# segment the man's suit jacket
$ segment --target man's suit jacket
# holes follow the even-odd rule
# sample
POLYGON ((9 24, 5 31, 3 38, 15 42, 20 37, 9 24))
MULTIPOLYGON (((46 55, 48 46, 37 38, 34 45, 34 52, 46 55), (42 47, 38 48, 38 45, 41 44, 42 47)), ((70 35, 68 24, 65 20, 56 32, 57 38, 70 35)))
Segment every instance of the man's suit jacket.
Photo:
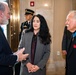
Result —
POLYGON ((71 37, 72 33, 71 32, 67 30, 67 26, 65 26, 64 31, 62 42, 62 50, 67 50, 69 41, 71 37))
POLYGON ((29 28, 30 26, 30 24, 28 24, 28 21, 24 21, 26 22, 21 23, 21 30, 26 29, 24 28, 29 28))
POLYGON ((72 34, 68 29, 67 31, 67 26, 65 26, 64 33, 62 41, 62 50, 66 50, 67 54, 66 57, 66 61, 68 59, 72 52, 72 50, 69 51, 70 46, 72 39, 72 34))
POLYGON ((17 59, 17 57, 18 56, 14 55, 13 54, 10 47, 8 43, 2 30, 0 26, 0 75, 13 75, 13 68, 12 68, 14 65, 17 59))
POLYGON ((71 36, 68 42, 67 52, 66 59, 66 75, 76 75, 76 36, 74 37, 71 36))
POLYGON ((33 32, 24 33, 26 32, 24 31, 22 35, 22 37, 19 45, 19 49, 23 47, 25 47, 25 52, 23 53, 28 53, 29 55, 28 59, 27 60, 22 62, 21 67, 21 68, 20 72, 21 70, 20 75, 30 75, 28 74, 37 75, 46 75, 46 69, 45 65, 46 67, 46 61, 47 63, 50 53, 50 44, 46 45, 42 44, 40 41, 40 39, 38 35, 37 38, 37 42, 35 54, 34 61, 34 65, 38 65, 40 68, 41 69, 34 73, 28 73, 27 67, 25 65, 29 62, 31 62, 31 45, 33 34, 33 32))
POLYGON ((21 29, 19 36, 19 41, 21 39, 21 35, 23 30, 25 29, 29 29, 31 25, 30 26, 30 22, 28 25, 28 21, 24 21, 26 22, 22 22, 21 25, 20 29, 21 29))

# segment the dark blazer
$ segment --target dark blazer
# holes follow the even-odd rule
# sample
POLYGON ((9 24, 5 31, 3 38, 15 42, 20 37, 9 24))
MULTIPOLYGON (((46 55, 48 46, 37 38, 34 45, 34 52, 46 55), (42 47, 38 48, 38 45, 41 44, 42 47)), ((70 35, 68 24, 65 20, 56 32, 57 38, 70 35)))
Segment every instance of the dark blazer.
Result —
POLYGON ((71 32, 67 30, 67 26, 65 26, 64 31, 62 42, 62 50, 67 50, 69 41, 71 37, 72 32, 71 34, 71 32))
POLYGON ((13 67, 16 62, 17 58, 17 57, 18 56, 14 55, 13 54, 10 47, 8 43, 2 30, 0 26, 0 75, 13 75, 13 67))
MULTIPOLYGON (((67 27, 66 27, 65 26, 64 33, 62 43, 62 50, 66 50, 67 51, 66 60, 66 66, 65 70, 66 68, 65 75, 76 75, 76 35, 73 39, 72 34, 74 34, 67 30, 67 27)), ((75 32, 74 31, 74 33, 75 33, 75 32)))
POLYGON ((74 38, 70 37, 70 39, 68 43, 68 46, 66 58, 66 75, 76 75, 76 35, 74 38))
POLYGON ((31 75, 29 74, 34 75, 46 75, 46 64, 48 60, 50 53, 50 44, 46 45, 42 44, 40 41, 39 36, 37 36, 37 42, 35 54, 34 61, 34 65, 36 65, 40 67, 40 69, 36 72, 32 73, 28 73, 28 71, 26 65, 28 62, 31 62, 31 45, 33 34, 33 32, 25 33, 25 30, 22 35, 22 37, 20 41, 19 48, 19 49, 23 47, 25 47, 25 53, 28 53, 29 55, 28 59, 27 60, 22 62, 21 65, 20 75, 31 75))
POLYGON ((29 28, 30 26, 30 24, 28 24, 28 21, 24 21, 26 22, 21 23, 21 30, 26 29, 24 28, 29 28))
POLYGON ((26 21, 22 23, 21 24, 20 30, 21 29, 19 36, 19 41, 21 39, 21 35, 23 30, 25 29, 29 29, 30 27, 30 22, 28 25, 28 21, 26 21))

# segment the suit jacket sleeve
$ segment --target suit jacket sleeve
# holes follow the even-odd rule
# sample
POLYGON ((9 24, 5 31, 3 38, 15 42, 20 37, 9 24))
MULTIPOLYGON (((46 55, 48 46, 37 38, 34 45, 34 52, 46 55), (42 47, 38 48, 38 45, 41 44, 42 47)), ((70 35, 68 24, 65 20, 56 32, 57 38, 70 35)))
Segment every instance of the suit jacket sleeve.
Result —
POLYGON ((66 50, 67 38, 67 27, 65 27, 63 36, 62 43, 62 50, 66 50))
POLYGON ((16 63, 17 57, 18 56, 14 55, 13 54, 10 47, 8 43, 4 38, 3 36, 2 38, 0 34, 0 65, 3 66, 12 66, 16 63))

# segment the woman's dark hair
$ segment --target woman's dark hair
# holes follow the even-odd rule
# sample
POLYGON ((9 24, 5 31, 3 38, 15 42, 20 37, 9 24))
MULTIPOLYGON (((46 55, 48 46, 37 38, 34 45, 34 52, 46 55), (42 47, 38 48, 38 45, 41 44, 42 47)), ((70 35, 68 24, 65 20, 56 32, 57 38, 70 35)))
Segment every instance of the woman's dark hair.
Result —
POLYGON ((40 21, 40 27, 39 34, 40 40, 44 45, 45 43, 45 45, 50 43, 51 41, 51 36, 49 32, 49 29, 47 23, 45 19, 42 15, 38 14, 39 15, 34 15, 31 21, 31 26, 30 30, 26 31, 28 32, 32 31, 33 32, 34 31, 33 26, 33 19, 36 17, 38 17, 40 21))

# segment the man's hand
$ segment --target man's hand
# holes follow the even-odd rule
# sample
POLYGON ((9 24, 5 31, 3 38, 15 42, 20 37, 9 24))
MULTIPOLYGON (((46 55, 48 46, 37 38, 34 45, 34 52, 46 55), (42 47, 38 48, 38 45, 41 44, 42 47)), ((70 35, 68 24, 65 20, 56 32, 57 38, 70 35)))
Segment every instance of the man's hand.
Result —
POLYGON ((23 53, 25 49, 26 48, 23 48, 14 53, 16 56, 17 54, 18 59, 17 57, 17 61, 27 60, 25 59, 27 58, 29 54, 23 54, 23 53))
POLYGON ((67 51, 66 50, 62 50, 62 54, 65 55, 67 54, 67 51))

